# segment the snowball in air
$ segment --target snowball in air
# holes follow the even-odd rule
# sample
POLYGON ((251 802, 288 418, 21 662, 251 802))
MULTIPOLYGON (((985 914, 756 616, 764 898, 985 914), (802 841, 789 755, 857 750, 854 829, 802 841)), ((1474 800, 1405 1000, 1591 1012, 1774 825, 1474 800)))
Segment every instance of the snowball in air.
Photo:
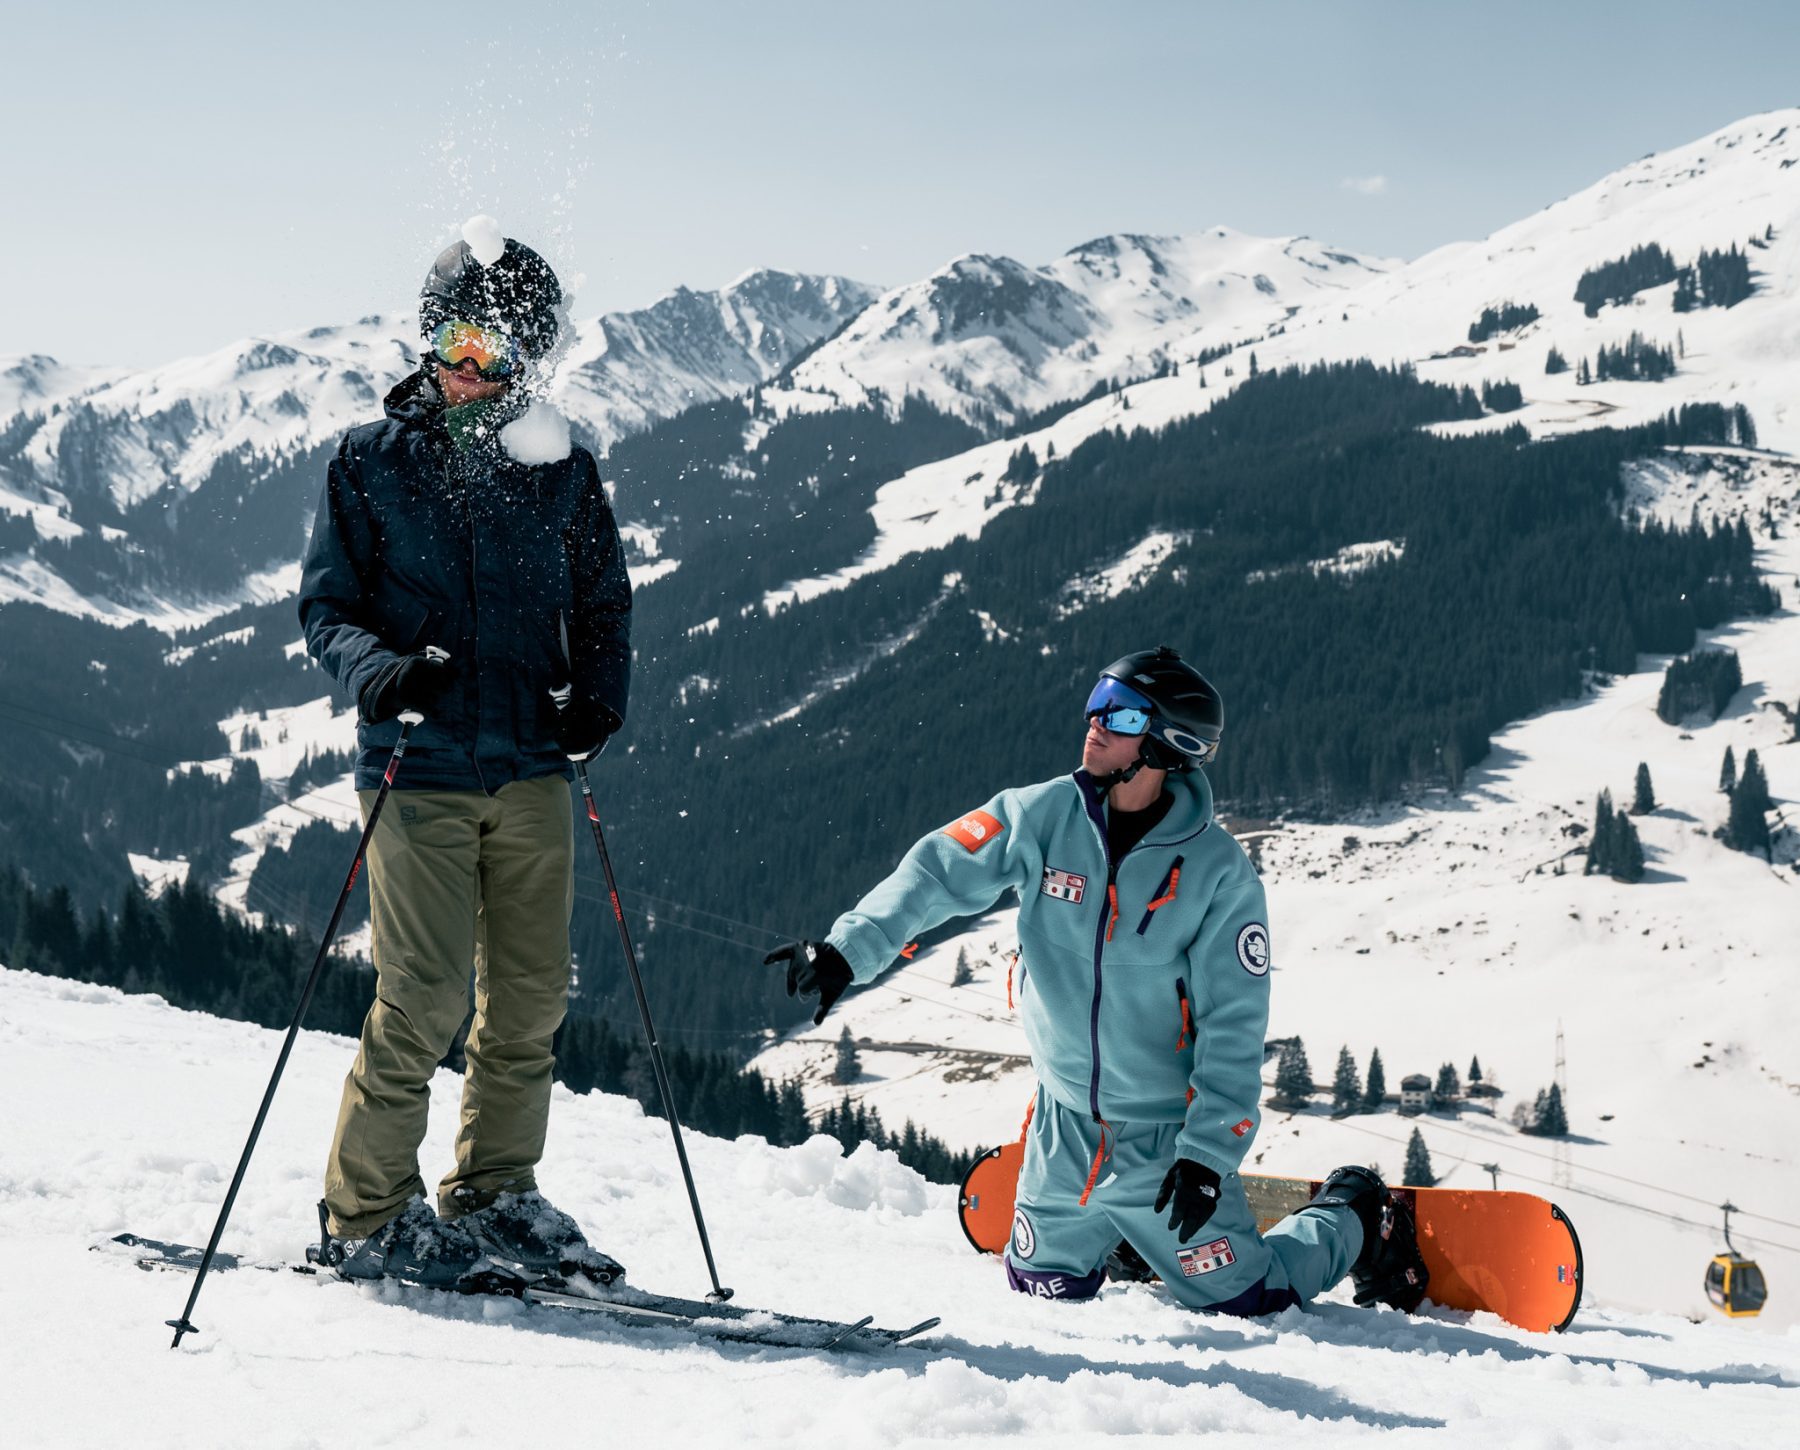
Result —
POLYGON ((505 244, 505 238, 499 223, 495 218, 485 214, 478 214, 465 221, 462 228, 462 238, 470 248, 477 262, 484 267, 490 266, 503 255, 505 244))
POLYGON ((508 424, 501 430, 500 439, 508 454, 520 464, 535 465, 556 462, 568 456, 572 446, 570 426, 566 417, 550 404, 539 401, 534 403, 523 416, 508 424))

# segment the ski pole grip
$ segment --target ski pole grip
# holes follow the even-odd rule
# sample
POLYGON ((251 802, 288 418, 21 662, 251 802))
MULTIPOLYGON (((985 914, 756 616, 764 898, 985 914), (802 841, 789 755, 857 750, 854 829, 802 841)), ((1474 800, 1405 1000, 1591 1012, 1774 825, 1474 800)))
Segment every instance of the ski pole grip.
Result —
MULTIPOLYGON (((404 724, 412 728, 422 723, 424 719, 423 713, 417 710, 403 710, 396 717, 404 724)), ((451 657, 448 651, 436 645, 428 645, 424 652, 427 659, 434 662, 447 662, 451 657)))

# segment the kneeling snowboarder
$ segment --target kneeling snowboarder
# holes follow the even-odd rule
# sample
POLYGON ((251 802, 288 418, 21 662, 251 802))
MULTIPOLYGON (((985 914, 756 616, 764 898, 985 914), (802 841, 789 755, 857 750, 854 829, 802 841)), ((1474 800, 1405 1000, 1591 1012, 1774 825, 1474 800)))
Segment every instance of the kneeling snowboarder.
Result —
POLYGON ((915 844, 892 874, 837 920, 823 942, 797 941, 765 959, 786 965, 789 994, 818 995, 817 1023, 852 983, 873 981, 917 935, 950 918, 989 910, 1009 888, 1020 892, 1018 1003, 1038 1083, 1005 1268, 1014 1289, 1053 1299, 1091 1298, 1106 1278, 1108 1256, 1125 1240, 1184 1305, 1238 1315, 1267 1314, 1310 1299, 1350 1274, 1360 1301, 1415 1308, 1427 1285, 1409 1212, 1368 1168, 1339 1168, 1305 1209, 1260 1235, 1237 1170, 1257 1132, 1271 955, 1264 890, 1243 850, 1216 822, 1204 766, 1218 750, 1224 715, 1219 693, 1171 648, 1130 654, 1105 668, 1087 701, 1082 766, 1068 776, 1002 793, 915 844))

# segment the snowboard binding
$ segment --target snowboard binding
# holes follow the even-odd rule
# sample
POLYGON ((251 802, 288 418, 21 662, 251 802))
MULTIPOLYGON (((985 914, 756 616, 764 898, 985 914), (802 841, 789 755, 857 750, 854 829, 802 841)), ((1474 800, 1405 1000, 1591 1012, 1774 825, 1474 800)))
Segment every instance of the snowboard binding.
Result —
POLYGON ((1352 1209, 1363 1227, 1363 1247, 1350 1272, 1355 1288, 1355 1301, 1360 1307, 1377 1302, 1410 1314, 1424 1299, 1430 1276, 1419 1250, 1414 1216, 1404 1200, 1391 1192, 1374 1172, 1358 1165, 1337 1168, 1328 1177, 1307 1207, 1352 1209))

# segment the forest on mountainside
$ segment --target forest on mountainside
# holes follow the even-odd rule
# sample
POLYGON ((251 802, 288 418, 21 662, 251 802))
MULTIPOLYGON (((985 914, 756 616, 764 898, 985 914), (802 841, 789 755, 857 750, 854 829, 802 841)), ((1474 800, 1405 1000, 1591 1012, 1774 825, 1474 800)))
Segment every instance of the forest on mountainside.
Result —
MULTIPOLYGON (((1226 699, 1225 745, 1210 772, 1222 806, 1237 817, 1286 811, 1326 815, 1423 787, 1457 788, 1498 727, 1581 691, 1587 671, 1629 672, 1640 652, 1683 653, 1699 628, 1772 608, 1743 523, 1667 528, 1625 515, 1624 465, 1670 445, 1735 442, 1746 420, 1715 405, 1692 405, 1642 429, 1590 431, 1536 444, 1517 426, 1446 439, 1427 425, 1482 416, 1477 396, 1364 362, 1260 374, 1205 412, 1158 431, 1107 430, 1060 459, 1014 458, 1037 474, 1035 501, 996 515, 983 532, 769 616, 760 606, 765 587, 850 563, 867 537, 869 492, 904 462, 967 445, 963 425, 915 405, 893 417, 823 414, 783 424, 792 446, 734 464, 725 449, 751 419, 743 402, 699 410, 606 462, 626 519, 640 490, 678 501, 666 551, 681 567, 637 593, 632 720, 592 774, 655 1004, 671 1035, 747 1053, 761 1028, 798 1015, 760 955, 788 935, 818 936, 923 833, 1001 789, 1070 770, 1079 754, 1080 705, 1098 667, 1126 651, 1166 642, 1184 650, 1226 699), (1151 576, 1111 597, 1069 588, 1160 531, 1174 544, 1151 576), (1335 562, 1351 545, 1386 544, 1355 570, 1335 562)), ((216 722, 237 708, 301 702, 327 688, 315 668, 282 652, 295 633, 291 602, 214 621, 205 637, 255 622, 255 635, 166 665, 167 638, 9 607, 0 614, 0 687, 34 711, 0 710, 0 744, 20 748, 0 780, 0 857, 27 865, 34 882, 70 885, 83 903, 116 899, 127 842, 167 853, 168 761, 224 753, 216 722)), ((575 936, 587 1009, 623 1022, 631 1009, 591 848, 582 849, 575 936)), ((313 830, 301 858, 271 858, 259 877, 285 901, 331 901, 354 837, 313 830)), ((188 848, 204 880, 237 848, 219 837, 253 810, 243 781, 188 848)), ((285 915, 268 890, 251 905, 285 915)))

